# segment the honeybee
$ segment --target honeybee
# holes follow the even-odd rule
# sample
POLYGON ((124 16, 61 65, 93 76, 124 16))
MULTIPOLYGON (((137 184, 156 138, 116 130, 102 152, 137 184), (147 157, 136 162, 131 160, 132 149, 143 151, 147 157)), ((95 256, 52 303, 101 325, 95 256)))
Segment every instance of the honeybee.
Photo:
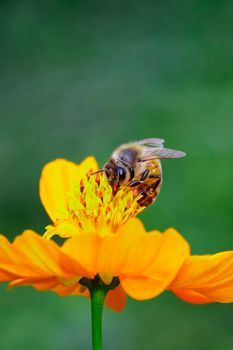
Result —
POLYGON ((162 182, 162 169, 160 159, 169 158, 180 158, 186 156, 185 152, 164 148, 164 140, 157 138, 148 138, 142 140, 120 145, 113 153, 108 162, 104 165, 103 170, 106 174, 109 183, 112 187, 114 193, 116 193, 120 186, 130 186, 135 196, 139 196, 138 202, 140 206, 146 207, 152 204, 156 199, 160 190, 162 182))

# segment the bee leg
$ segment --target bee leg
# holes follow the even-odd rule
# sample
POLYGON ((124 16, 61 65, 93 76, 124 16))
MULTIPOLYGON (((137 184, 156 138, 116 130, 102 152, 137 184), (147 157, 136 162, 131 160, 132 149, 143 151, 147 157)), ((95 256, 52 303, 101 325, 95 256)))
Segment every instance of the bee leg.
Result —
POLYGON ((144 182, 140 180, 135 180, 133 181, 129 184, 130 187, 134 187, 144 182))
POLYGON ((136 180, 132 181, 129 185, 130 187, 134 187, 140 184, 144 183, 144 181, 147 177, 152 178, 160 178, 160 176, 158 175, 150 174, 149 176, 149 171, 150 173, 149 169, 146 169, 142 174, 140 180, 136 180))
MULTIPOLYGON (((158 177, 158 181, 157 181, 143 189, 142 191, 138 193, 138 197, 139 195, 143 195, 147 194, 147 192, 151 190, 152 188, 152 190, 156 190, 159 185, 161 181, 161 177, 158 177)), ((141 183, 143 183, 142 181, 141 183)))
POLYGON ((159 180, 155 182, 150 186, 149 185, 149 189, 152 188, 154 190, 156 190, 159 185, 160 185, 161 181, 161 177, 159 177, 161 176, 155 177, 159 180))
POLYGON ((147 169, 142 173, 141 178, 140 180, 143 181, 146 179, 149 173, 149 169, 147 169))
POLYGON ((146 169, 141 175, 141 176, 140 180, 136 180, 132 181, 129 185, 130 187, 134 187, 140 184, 142 184, 147 177, 149 173, 149 169, 146 169))
POLYGON ((139 192, 137 196, 145 196, 143 195, 147 194, 148 188, 145 189, 139 192))
POLYGON ((159 179, 162 177, 159 175, 151 174, 147 177, 151 178, 155 178, 159 179))
POLYGON ((147 197, 147 189, 142 190, 141 192, 139 192, 137 196, 141 196, 142 197, 137 200, 137 201, 139 205, 143 206, 143 203, 144 201, 147 197))
POLYGON ((147 187, 143 190, 138 193, 138 196, 143 196, 137 201, 139 205, 143 206, 147 206, 153 203, 154 197, 155 199, 154 195, 148 193, 151 189, 153 194, 154 194, 159 185, 161 181, 161 177, 158 177, 158 181, 155 182, 151 185, 147 187))

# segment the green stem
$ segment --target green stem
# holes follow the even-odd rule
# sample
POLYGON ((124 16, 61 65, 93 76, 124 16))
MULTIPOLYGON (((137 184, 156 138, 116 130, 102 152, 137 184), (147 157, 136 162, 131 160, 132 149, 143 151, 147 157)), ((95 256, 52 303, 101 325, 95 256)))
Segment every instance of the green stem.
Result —
POLYGON ((104 300, 107 293, 107 292, 106 288, 102 287, 96 287, 92 289, 91 290, 91 304, 92 324, 92 342, 93 350, 102 350, 102 315, 104 300))

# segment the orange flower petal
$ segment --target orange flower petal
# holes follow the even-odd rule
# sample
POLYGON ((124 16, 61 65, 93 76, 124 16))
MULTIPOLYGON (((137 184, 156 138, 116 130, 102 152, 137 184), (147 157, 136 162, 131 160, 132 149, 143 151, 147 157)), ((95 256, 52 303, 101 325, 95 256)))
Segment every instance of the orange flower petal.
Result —
POLYGON ((103 237, 96 233, 82 233, 69 239, 60 247, 52 241, 44 239, 33 231, 26 231, 11 244, 3 238, 2 243, 3 248, 0 252, 4 258, 0 263, 0 270, 11 275, 6 277, 12 280, 11 286, 30 284, 40 290, 50 289, 61 295, 89 293, 84 287, 78 284, 81 277, 94 278, 97 273, 102 277, 107 284, 111 283, 112 277, 119 277, 122 288, 118 287, 115 291, 111 291, 106 301, 113 309, 122 309, 125 301, 125 292, 135 299, 148 299, 160 294, 174 278, 189 253, 189 247, 185 240, 173 229, 169 229, 163 234, 157 231, 147 233, 140 220, 134 219, 123 226, 117 234, 109 234, 103 237), (11 260, 8 256, 13 256, 16 251, 15 257, 11 260))
POLYGON ((13 278, 18 275, 22 274, 25 270, 26 269, 24 265, 25 261, 22 255, 22 254, 13 248, 12 244, 7 240, 4 236, 0 235, 0 265, 1 277, 1 281, 4 281, 4 276, 6 277, 5 281, 13 278))
MULTIPOLYGON (((156 257, 153 261, 144 272, 144 276, 148 277, 156 275, 156 271, 160 271, 161 276, 166 276, 173 279, 176 273, 182 265, 186 258, 189 257, 190 252, 190 248, 187 242, 179 233, 179 232, 172 228, 168 228, 160 237, 160 245, 156 257)), ((154 235, 154 231, 148 234, 154 235)))
POLYGON ((43 239, 40 235, 35 233, 36 232, 29 230, 25 230, 23 234, 17 237, 13 243, 13 246, 24 256, 25 260, 30 263, 31 268, 34 268, 34 271, 40 273, 43 271, 48 273, 52 275, 59 275, 64 273, 59 266, 58 262, 59 260, 59 247, 51 240, 47 241, 43 239))
POLYGON ((23 274, 21 271, 21 275, 27 276, 28 274, 35 277, 38 276, 44 277, 55 276, 61 279, 71 279, 75 276, 82 276, 85 274, 89 276, 87 270, 75 261, 71 260, 71 258, 62 253, 60 247, 56 243, 51 240, 45 240, 39 235, 32 231, 28 230, 21 235, 17 237, 13 243, 14 251, 18 251, 21 255, 24 260, 23 264, 25 269, 27 269, 23 274))
POLYGON ((9 284, 9 287, 13 287, 27 285, 31 285, 35 288, 41 291, 49 290, 53 288, 58 285, 58 282, 56 277, 52 277, 44 278, 41 277, 37 278, 30 278, 25 277, 27 278, 20 278, 13 281, 9 284))
POLYGON ((194 304, 204 304, 211 303, 212 301, 203 295, 195 291, 191 290, 184 290, 174 289, 173 291, 176 296, 177 296, 184 301, 194 304))
POLYGON ((136 271, 137 275, 140 271, 146 269, 141 266, 148 266, 148 264, 152 258, 155 258, 155 244, 151 246, 152 243, 156 243, 158 238, 160 238, 160 233, 155 233, 152 235, 147 234, 140 220, 134 219, 122 227, 117 234, 109 234, 102 237, 95 233, 83 233, 69 239, 65 242, 61 249, 65 254, 83 266, 94 275, 98 273, 106 280, 111 280, 111 276, 118 276, 120 273, 134 270, 134 266, 133 261, 137 261, 136 271), (149 251, 150 250, 149 260, 142 265, 138 261, 138 256, 140 255, 142 261, 143 249, 146 245, 149 251), (140 247, 144 243, 143 248, 140 247), (138 253, 139 247, 140 248, 139 255, 138 253))
POLYGON ((97 271, 102 274, 110 275, 114 276, 118 276, 122 273, 130 269, 130 271, 134 270, 134 263, 136 262, 137 266, 135 267, 138 274, 138 268, 142 268, 138 266, 138 256, 139 258, 138 250, 141 249, 143 242, 147 236, 147 234, 142 223, 139 219, 133 219, 126 224, 120 228, 117 234, 109 234, 102 239, 99 251, 97 265, 97 271))
POLYGON ((64 253, 71 258, 77 261, 80 265, 85 267, 90 273, 95 274, 99 273, 106 281, 110 281, 112 276, 118 276, 123 271, 129 259, 133 259, 137 250, 134 248, 139 246, 147 235, 141 222, 137 219, 135 219, 126 224, 117 234, 109 234, 103 237, 95 233, 81 233, 78 235, 67 240, 61 248, 64 253))
MULTIPOLYGON (((177 273, 189 253, 189 247, 186 241, 179 234, 179 233, 172 229, 169 229, 159 237, 156 231, 155 236, 152 232, 148 234, 152 245, 154 239, 154 241, 156 252, 155 256, 149 254, 144 249, 143 244, 141 247, 141 254, 139 254, 137 258, 138 264, 140 267, 140 260, 144 253, 147 255, 148 261, 148 267, 138 275, 134 275, 131 273, 120 275, 121 284, 127 294, 134 298, 139 300, 148 299, 156 296, 166 289, 177 273), (159 247, 156 243, 156 239, 159 239, 159 247)), ((134 264, 134 271, 137 271, 134 264)))
POLYGON ((79 185, 79 182, 82 176, 92 168, 93 172, 99 169, 96 161, 93 157, 88 157, 79 165, 64 159, 58 159, 53 161, 49 163, 43 168, 40 180, 40 196, 42 203, 53 222, 57 219, 62 219, 66 218, 67 211, 67 207, 68 193, 73 189, 75 185, 79 185))
MULTIPOLYGON (((61 249, 64 253, 77 262, 82 266, 84 266, 87 271, 93 275, 97 274, 97 261, 101 239, 97 234, 82 233, 65 241, 61 249)), ((84 276, 88 277, 87 274, 84 276)))
POLYGON ((169 229, 163 235, 156 231, 147 234, 140 220, 135 219, 122 227, 117 234, 111 234, 101 237, 97 234, 81 234, 66 241, 61 250, 71 257, 83 266, 90 272, 104 277, 104 280, 111 281, 111 277, 119 275, 122 286, 127 293, 134 298, 139 299, 147 299, 155 296, 161 293, 169 284, 175 276, 189 253, 189 247, 187 243, 175 230, 169 229))
POLYGON ((13 277, 12 274, 8 273, 3 270, 0 270, 0 282, 6 282, 11 281, 13 277))
POLYGON ((59 285, 52 289, 52 291, 61 296, 65 296, 69 295, 89 297, 89 293, 88 289, 84 289, 82 285, 81 287, 79 284, 75 284, 70 286, 59 285))
POLYGON ((128 295, 135 299, 140 300, 144 300, 152 298, 158 295, 163 292, 166 288, 167 284, 167 280, 162 280, 143 277, 134 278, 130 278, 122 277, 120 280, 122 287, 128 295))
POLYGON ((223 252, 212 255, 200 256, 192 256, 186 260, 176 277, 169 288, 177 295, 189 302, 198 303, 198 298, 195 298, 195 295, 201 296, 205 299, 214 302, 219 302, 226 303, 233 302, 233 251, 226 251, 228 252, 223 252))
POLYGON ((120 285, 114 289, 109 291, 106 297, 105 302, 107 306, 115 311, 121 311, 124 309, 126 302, 126 295, 124 291, 120 285))
MULTIPOLYGON (((95 233, 81 233, 78 235, 66 240, 62 247, 60 249, 65 255, 67 259, 67 266, 64 265, 62 259, 60 263, 63 267, 68 269, 73 264, 78 263, 78 266, 83 266, 89 272, 83 275, 86 277, 95 275, 98 273, 107 281, 111 281, 111 276, 117 276, 122 272, 128 261, 129 257, 134 258, 135 246, 139 246, 144 238, 147 237, 145 230, 140 220, 134 219, 122 227, 125 227, 116 234, 109 234, 103 237, 95 233)), ((153 246, 151 250, 153 252, 153 246)))
POLYGON ((10 286, 19 285, 26 285, 30 284, 38 288, 50 289, 56 285, 62 284, 73 285, 78 283, 79 279, 84 275, 90 278, 94 276, 91 274, 76 261, 62 252, 60 247, 57 244, 50 240, 45 240, 33 231, 27 230, 22 235, 18 236, 11 245, 7 240, 0 237, 1 244, 0 249, 0 271, 2 270, 6 275, 6 280, 13 280, 10 286))

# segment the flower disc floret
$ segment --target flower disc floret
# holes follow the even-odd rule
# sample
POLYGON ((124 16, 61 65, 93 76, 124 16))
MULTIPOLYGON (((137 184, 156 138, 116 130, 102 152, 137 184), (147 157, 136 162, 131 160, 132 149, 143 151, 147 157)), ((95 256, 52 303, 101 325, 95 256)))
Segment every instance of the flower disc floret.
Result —
POLYGON ((126 223, 131 218, 135 217, 142 209, 137 202, 138 198, 135 197, 130 187, 125 186, 122 188, 114 195, 112 189, 107 180, 105 174, 96 174, 92 175, 92 170, 90 170, 85 177, 81 179, 79 184, 70 195, 70 200, 68 203, 68 208, 70 215, 76 224, 82 231, 89 232, 100 229, 103 226, 110 226, 112 232, 115 232, 120 225, 126 223))
MULTIPOLYGON (((128 186, 121 186, 115 194, 107 179, 105 173, 96 173, 96 167, 89 168, 86 172, 87 167, 80 165, 79 167, 73 163, 62 160, 57 160, 48 164, 44 169, 42 173, 41 184, 41 197, 45 207, 48 207, 48 189, 52 187, 50 186, 51 178, 51 171, 58 179, 63 171, 63 180, 58 182, 64 187, 63 199, 65 199, 61 209, 56 214, 54 224, 47 226, 45 236, 46 238, 50 238, 56 234, 62 237, 70 237, 83 232, 98 232, 101 236, 110 233, 116 233, 121 225, 123 225, 129 220, 135 217, 144 208, 139 205, 138 200, 141 198, 135 193, 135 189, 128 186), (71 183, 68 177, 64 177, 64 173, 71 164, 78 169, 76 179, 71 183), (64 184, 68 179, 68 183, 64 184)), ((54 194, 51 200, 56 201, 56 194, 54 194)))

